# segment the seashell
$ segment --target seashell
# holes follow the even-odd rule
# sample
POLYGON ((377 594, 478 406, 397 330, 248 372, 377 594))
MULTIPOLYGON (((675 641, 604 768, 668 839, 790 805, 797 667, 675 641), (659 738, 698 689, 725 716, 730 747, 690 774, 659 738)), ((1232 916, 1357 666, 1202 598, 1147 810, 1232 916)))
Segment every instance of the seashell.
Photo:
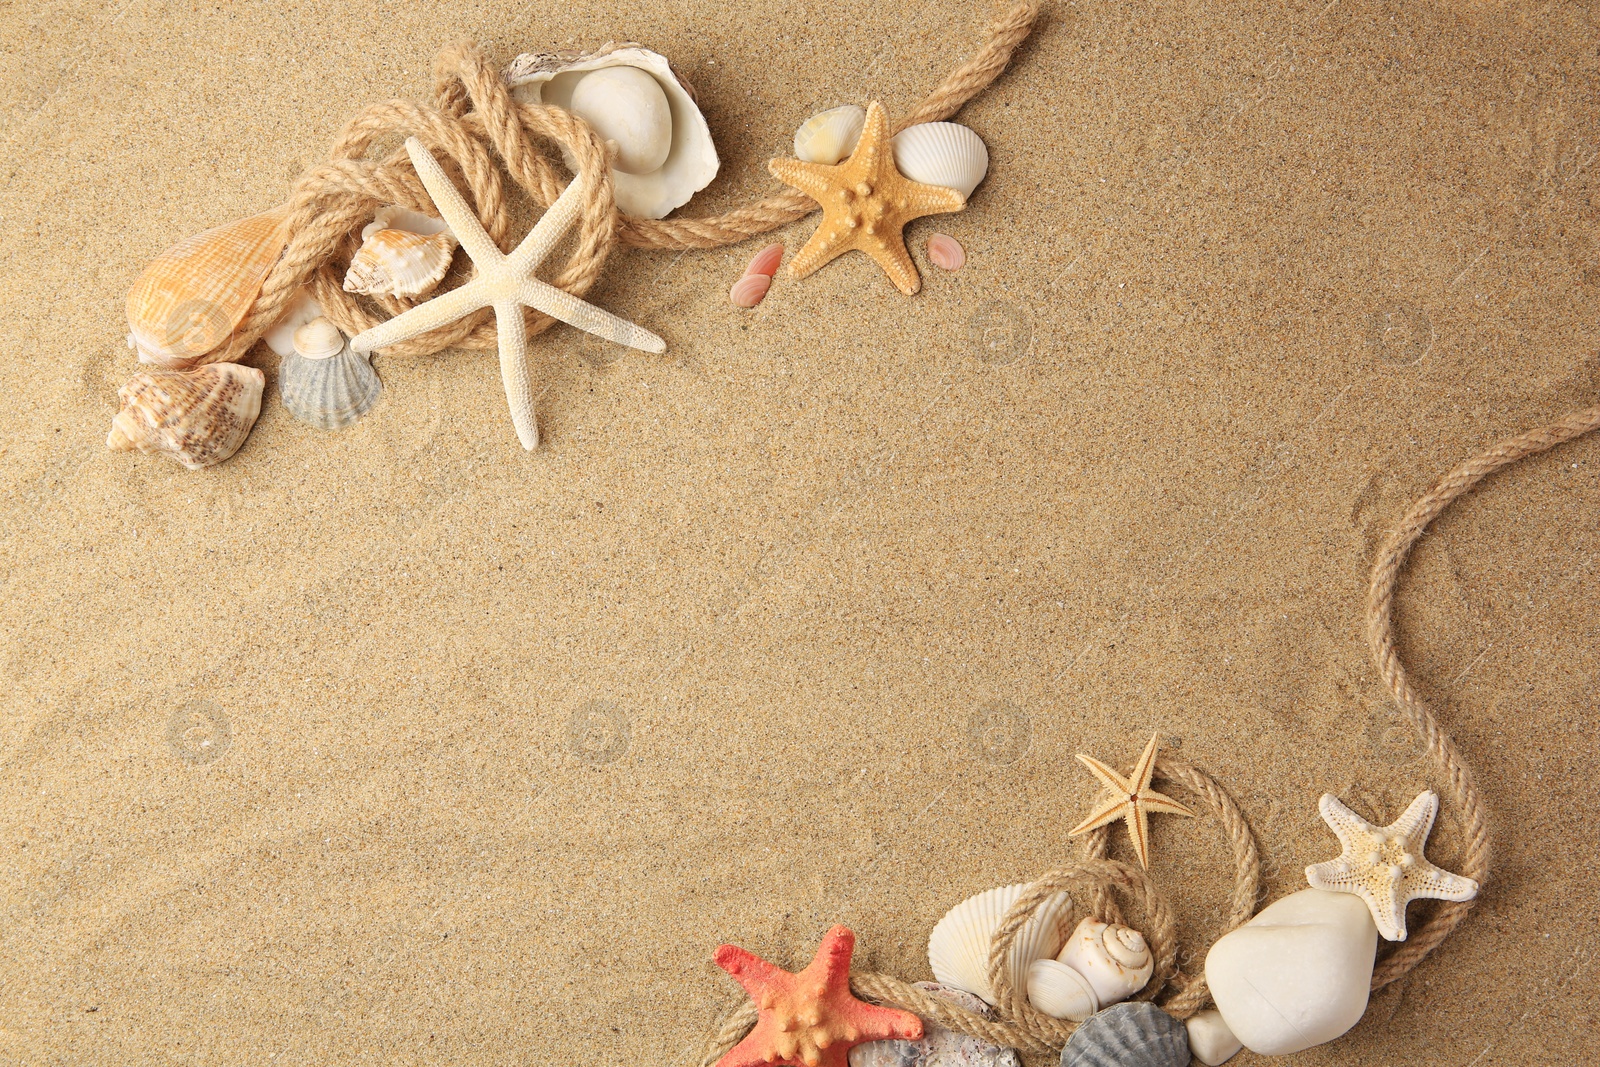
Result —
POLYGON ((1195 1060, 1207 1067, 1218 1067, 1240 1051, 1243 1045, 1227 1026, 1219 1012, 1213 1009, 1197 1012, 1185 1021, 1191 1052, 1195 1060))
POLYGON ((433 290, 449 270, 458 241, 448 230, 427 236, 393 228, 382 228, 365 237, 361 247, 353 258, 343 283, 344 291, 371 295, 382 294, 407 297, 420 295, 433 290))
POLYGON ((829 165, 835 165, 853 152, 864 127, 866 110, 858 105, 850 104, 826 110, 812 116, 799 127, 794 138, 794 154, 801 160, 829 165))
POLYGON ((543 53, 518 55, 507 67, 504 75, 518 102, 552 105, 572 110, 594 125, 603 137, 616 141, 619 152, 612 169, 617 207, 625 214, 645 218, 661 218, 685 203, 716 176, 720 164, 710 132, 689 87, 674 72, 665 57, 631 43, 609 43, 593 53, 543 53), (670 128, 661 130, 663 100, 670 128), (652 82, 660 98, 650 92, 640 74, 652 82))
POLYGON ((781 262, 784 246, 780 243, 774 243, 766 246, 758 252, 744 271, 744 276, 759 275, 764 275, 770 278, 775 275, 781 262))
POLYGON ((155 370, 140 372, 118 390, 121 407, 114 419, 106 444, 113 451, 137 450, 165 454, 193 470, 220 463, 232 456, 243 443, 259 413, 266 376, 259 370, 231 363, 212 363, 190 370, 155 370))
MULTIPOLYGON (((849 1067, 1022 1067, 1017 1052, 925 1021, 924 1036, 917 1041, 891 1040, 864 1042, 850 1049, 848 1056, 849 1067)), ((985 1017, 992 1017, 993 1013, 987 1004, 971 994, 930 982, 917 982, 914 986, 985 1017)))
POLYGON ((243 355, 234 333, 260 292, 261 285, 287 242, 286 208, 279 208, 207 230, 178 243, 157 257, 137 279, 126 300, 130 347, 137 350, 140 361, 172 369, 190 369, 204 364, 231 360, 243 355))
POLYGON ((1147 984, 1153 973, 1154 959, 1142 934, 1126 926, 1109 924, 1085 917, 1078 925, 1056 958, 1088 980, 1100 1005, 1107 1006, 1126 999, 1139 991, 1147 984))
POLYGON ((1246 923, 1217 940, 1207 954, 1203 973, 1223 1020, 1247 1049, 1266 1055, 1286 1055, 1335 1039, 1355 1025, 1367 1007, 1378 932, 1367 904, 1359 896, 1308 888, 1275 902, 1246 923))
POLYGON ((1092 1016, 1075 1030, 1062 1050, 1060 1067, 1188 1067, 1191 1058, 1187 1032, 1183 1023, 1150 1002, 1135 1002, 1114 1005, 1092 1016))
POLYGON ((967 198, 985 176, 988 168, 988 153, 984 142, 969 127, 949 122, 935 122, 910 126, 894 136, 891 143, 896 167, 903 176, 917 182, 953 188, 967 198))
POLYGON ((294 353, 293 333, 301 326, 323 315, 322 307, 312 294, 311 286, 307 285, 300 288, 280 319, 263 335, 262 339, 274 353, 282 358, 294 353))
POLYGON ((362 229, 361 234, 363 242, 374 233, 384 229, 396 229, 426 236, 449 231, 449 227, 442 219, 393 205, 387 205, 375 211, 374 220, 362 229))
POLYGON ((947 271, 960 270, 965 264, 966 258, 963 246, 954 238, 942 233, 935 233, 929 236, 927 244, 927 253, 929 260, 937 266, 947 271))
POLYGON ((1089 980, 1065 964, 1053 959, 1034 960, 1029 966, 1027 980, 1027 993, 1030 1003, 1041 1012, 1052 1017, 1081 1021, 1098 1011, 1101 1005, 1089 980))
POLYGON ((741 308, 753 308, 763 300, 772 282, 771 276, 760 274, 745 274, 735 282, 730 292, 730 297, 734 305, 741 308))
MULTIPOLYGON (((1010 906, 1020 898, 1027 886, 1023 884, 987 890, 954 906, 933 929, 929 943, 929 959, 936 980, 977 995, 989 1003, 995 1003, 995 996, 988 979, 988 963, 992 937, 1010 906)), ((1067 893, 1058 893, 1045 902, 1019 930, 1006 961, 1012 984, 1019 996, 1025 993, 1029 963, 1053 956, 1064 940, 1064 923, 1070 915, 1071 901, 1067 893)))
POLYGON ((280 394, 286 408, 298 419, 320 429, 334 430, 353 424, 372 408, 381 394, 381 382, 365 356, 351 349, 342 333, 327 318, 319 318, 300 327, 294 334, 295 352, 280 363, 280 394))

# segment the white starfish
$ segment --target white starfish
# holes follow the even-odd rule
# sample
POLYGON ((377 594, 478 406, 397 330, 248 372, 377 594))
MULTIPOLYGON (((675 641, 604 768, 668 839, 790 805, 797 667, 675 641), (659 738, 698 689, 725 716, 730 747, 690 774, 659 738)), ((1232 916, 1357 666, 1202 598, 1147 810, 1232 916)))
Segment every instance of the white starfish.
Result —
POLYGON ((1426 898, 1462 901, 1474 898, 1479 888, 1477 881, 1439 869, 1422 854, 1438 810, 1438 795, 1428 790, 1418 796, 1395 822, 1385 827, 1374 827, 1330 794, 1322 795, 1319 806, 1323 818, 1337 835, 1344 849, 1340 857, 1307 867, 1306 876, 1312 888, 1355 894, 1367 903, 1381 935, 1391 941, 1406 940, 1405 909, 1411 899, 1426 898))
POLYGON ((502 253, 434 157, 415 136, 406 140, 406 149, 426 190, 477 268, 477 276, 461 286, 353 337, 350 344, 357 352, 368 353, 444 326, 486 306, 495 308, 502 376, 516 434, 525 449, 532 450, 539 444, 533 390, 527 362, 527 333, 522 307, 527 306, 607 340, 652 353, 665 352, 665 342, 658 336, 532 276, 581 214, 583 175, 578 174, 511 254, 502 253))

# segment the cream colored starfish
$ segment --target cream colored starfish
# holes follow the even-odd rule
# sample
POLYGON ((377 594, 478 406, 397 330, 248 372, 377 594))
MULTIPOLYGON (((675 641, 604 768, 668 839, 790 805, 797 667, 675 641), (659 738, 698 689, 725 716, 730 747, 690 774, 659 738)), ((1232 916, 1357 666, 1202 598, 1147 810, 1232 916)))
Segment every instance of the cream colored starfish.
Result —
POLYGON ((1385 827, 1375 827, 1328 793, 1320 797, 1321 815, 1340 840, 1344 850, 1338 858, 1306 867, 1306 877, 1313 888, 1357 895, 1368 904, 1380 934, 1390 941, 1406 940, 1405 911, 1410 900, 1422 898, 1462 901, 1474 898, 1479 888, 1477 881, 1442 870, 1424 858, 1424 848, 1438 810, 1438 796, 1430 790, 1419 795, 1395 822, 1385 827))
POLYGON ((1150 740, 1129 777, 1125 778, 1100 761, 1083 754, 1076 756, 1112 793, 1081 822, 1069 832, 1069 836, 1078 836, 1119 819, 1125 819, 1134 848, 1142 866, 1148 867, 1149 847, 1148 813, 1153 812, 1167 813, 1193 817, 1195 812, 1164 795, 1150 789, 1159 738, 1157 733, 1150 740))
POLYGON ((468 282, 351 338, 352 349, 367 353, 444 326, 482 308, 493 307, 497 321, 501 372, 515 430, 525 450, 537 448, 538 436, 532 384, 527 361, 527 332, 522 307, 531 307, 582 330, 623 345, 653 353, 665 352, 665 342, 658 336, 532 276, 579 217, 581 211, 583 175, 577 175, 513 252, 504 254, 485 231, 474 212, 435 159, 416 137, 406 139, 406 150, 441 215, 477 267, 477 275, 468 282))

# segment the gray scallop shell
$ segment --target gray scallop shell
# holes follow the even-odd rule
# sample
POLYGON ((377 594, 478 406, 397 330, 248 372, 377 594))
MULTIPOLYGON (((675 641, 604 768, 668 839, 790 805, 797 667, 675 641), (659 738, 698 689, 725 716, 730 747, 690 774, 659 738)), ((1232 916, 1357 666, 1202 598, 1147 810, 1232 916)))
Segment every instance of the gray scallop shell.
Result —
POLYGON ((1187 1030, 1182 1022, 1149 1002, 1130 1002, 1115 1005, 1092 1016, 1077 1028, 1061 1052, 1061 1067, 1188 1067, 1191 1061, 1187 1030))
POLYGON ((279 387, 284 406, 298 419, 320 429, 333 430, 353 424, 373 407, 381 394, 382 386, 378 376, 365 357, 345 345, 339 353, 326 359, 308 359, 295 352, 285 357, 280 362, 279 387))

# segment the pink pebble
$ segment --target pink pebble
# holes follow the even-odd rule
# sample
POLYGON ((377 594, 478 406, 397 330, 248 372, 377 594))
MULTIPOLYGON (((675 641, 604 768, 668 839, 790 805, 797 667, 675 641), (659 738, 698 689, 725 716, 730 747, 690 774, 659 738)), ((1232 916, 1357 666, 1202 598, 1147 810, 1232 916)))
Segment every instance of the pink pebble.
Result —
POLYGON ((929 236, 927 244, 927 253, 929 260, 937 266, 948 271, 957 271, 965 265, 966 257, 962 245, 951 236, 941 233, 935 233, 929 236))
POLYGON ((784 247, 781 243, 773 243, 760 250, 745 269, 744 276, 763 275, 770 278, 776 274, 783 255, 784 247))
POLYGON ((771 276, 763 274, 746 274, 735 282, 730 292, 731 300, 735 306, 743 308, 753 308, 763 300, 771 284, 771 276))

